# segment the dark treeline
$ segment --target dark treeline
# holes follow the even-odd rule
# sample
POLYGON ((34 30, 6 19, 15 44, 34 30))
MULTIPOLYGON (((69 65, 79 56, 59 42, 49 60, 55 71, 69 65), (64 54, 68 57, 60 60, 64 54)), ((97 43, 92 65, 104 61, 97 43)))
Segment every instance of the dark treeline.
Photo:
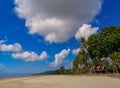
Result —
POLYGON ((58 75, 56 74, 60 75, 61 73, 61 75, 65 74, 63 75, 68 74, 73 74, 73 73, 71 69, 65 69, 64 65, 63 67, 62 65, 59 69, 53 70, 48 71, 36 74, 32 74, 35 75, 58 75))

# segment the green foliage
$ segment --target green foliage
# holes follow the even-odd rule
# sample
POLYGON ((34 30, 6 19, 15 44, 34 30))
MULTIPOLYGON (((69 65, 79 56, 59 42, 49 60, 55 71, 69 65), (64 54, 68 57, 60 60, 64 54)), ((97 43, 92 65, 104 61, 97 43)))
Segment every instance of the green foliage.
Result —
POLYGON ((104 63, 106 62, 101 60, 101 59, 93 59, 93 62, 94 66, 105 66, 106 63, 104 63))
POLYGON ((107 68, 108 72, 113 73, 115 70, 114 66, 112 65, 111 65, 107 68))
POLYGON ((117 65, 120 61, 120 52, 114 52, 108 56, 111 58, 117 65))
POLYGON ((82 73, 87 72, 87 66, 87 61, 89 57, 88 50, 87 51, 88 47, 88 44, 86 40, 85 41, 85 37, 82 37, 78 40, 80 40, 81 44, 79 47, 81 50, 78 54, 73 62, 73 68, 72 68, 75 73, 82 73), (83 65, 84 64, 86 66, 86 67, 85 67, 82 69, 79 68, 79 65, 83 65))
POLYGON ((112 71, 116 70, 116 72, 120 72, 120 52, 119 54, 120 50, 120 26, 109 26, 111 27, 106 27, 102 29, 102 30, 99 34, 95 35, 97 34, 91 35, 88 39, 88 41, 86 41, 84 37, 82 37, 79 39, 81 43, 80 44, 79 48, 81 48, 81 50, 74 60, 73 63, 73 70, 74 72, 78 72, 82 71, 83 72, 87 72, 89 69, 89 67, 94 65, 97 66, 97 65, 104 66, 106 67, 108 71, 112 72, 112 71), (112 65, 109 65, 107 61, 103 60, 102 62, 101 58, 103 57, 109 57, 111 58, 113 62, 112 65), (78 68, 78 64, 85 64, 86 68, 83 68, 82 70, 78 68), (89 58, 92 59, 92 62, 90 63, 87 62, 88 57, 89 58))
POLYGON ((54 75, 54 74, 56 75, 63 74, 61 75, 66 74, 72 74, 72 73, 71 69, 65 69, 64 66, 59 67, 61 68, 55 70, 49 71, 43 73, 41 74, 48 75, 54 75))
POLYGON ((108 56, 112 59, 113 62, 113 65, 117 73, 120 72, 120 52, 113 52, 113 53, 108 56))
POLYGON ((61 74, 60 70, 58 69, 54 71, 53 70, 52 74, 61 74))
POLYGON ((61 74, 64 74, 65 73, 65 69, 64 66, 61 66, 59 70, 61 74))
POLYGON ((89 49, 88 49, 90 53, 90 55, 93 57, 91 58, 96 58, 96 57, 100 58, 110 56, 108 55, 115 51, 118 52, 120 49, 120 27, 116 26, 110 26, 112 27, 107 27, 103 28, 103 30, 97 35, 93 35, 89 37, 88 41, 90 45, 89 49))
POLYGON ((78 69, 78 64, 82 63, 81 60, 82 62, 82 57, 79 55, 77 55, 73 62, 73 67, 72 65, 73 69, 72 67, 73 71, 77 71, 79 68, 78 69))

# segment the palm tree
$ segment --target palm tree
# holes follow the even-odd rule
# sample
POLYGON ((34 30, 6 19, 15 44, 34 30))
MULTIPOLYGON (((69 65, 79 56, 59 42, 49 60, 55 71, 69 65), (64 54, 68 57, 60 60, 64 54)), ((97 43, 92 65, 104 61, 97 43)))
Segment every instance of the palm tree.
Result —
MULTIPOLYGON (((82 44, 78 47, 81 48, 81 52, 79 53, 83 58, 84 64, 86 65, 86 69, 89 69, 87 65, 88 63, 87 62, 88 58, 91 59, 91 57, 88 49, 90 45, 86 39, 85 40, 85 35, 83 38, 82 36, 79 40, 81 43, 82 44)), ((94 66, 92 60, 91 63, 92 61, 92 66, 94 66)), ((95 71, 94 72, 95 74, 95 71)))
MULTIPOLYGON (((90 54, 88 50, 89 46, 88 41, 85 40, 85 37, 81 37, 79 40, 80 42, 80 46, 77 47, 81 49, 81 50, 78 54, 76 58, 73 62, 73 66, 74 70, 77 69, 78 69, 78 65, 83 64, 86 66, 86 70, 88 70, 89 69, 87 63, 88 65, 87 61, 89 57, 91 60, 91 58, 90 54)), ((92 61, 92 65, 93 67, 93 63, 92 61)), ((94 72, 95 74, 95 71, 94 72)))
MULTIPOLYGON (((85 40, 85 35, 83 38, 82 36, 79 40, 82 44, 78 47, 81 47, 81 49, 83 52, 82 56, 84 57, 84 61, 86 61, 85 65, 86 64, 87 67, 87 60, 88 58, 92 59, 88 49, 90 46, 89 42, 85 40)), ((92 66, 94 66, 93 61, 94 60, 91 60, 92 64, 91 62, 92 66)), ((95 73, 95 70, 92 71, 95 73)), ((88 70, 88 67, 87 68, 88 70)))
POLYGON ((81 49, 85 51, 86 50, 87 52, 88 48, 88 44, 86 40, 85 41, 85 37, 86 36, 82 37, 78 40, 82 43, 79 47, 83 48, 81 49))
POLYGON ((112 59, 112 63, 116 71, 116 73, 119 73, 120 69, 120 52, 114 52, 108 56, 112 59))

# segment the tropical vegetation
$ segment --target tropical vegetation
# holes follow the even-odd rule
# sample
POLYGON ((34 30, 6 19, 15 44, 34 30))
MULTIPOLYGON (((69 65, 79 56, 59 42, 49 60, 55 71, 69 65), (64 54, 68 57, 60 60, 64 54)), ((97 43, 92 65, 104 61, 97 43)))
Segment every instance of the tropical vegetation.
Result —
MULTIPOLYGON (((91 37, 90 35, 87 41, 85 38, 85 36, 80 38, 79 40, 80 42, 80 46, 77 48, 80 48, 80 52, 78 53, 76 57, 73 61, 72 70, 75 73, 89 73, 90 67, 97 66, 104 66, 106 68, 105 72, 108 73, 120 73, 120 26, 112 26, 108 27, 104 27, 100 33, 91 35, 91 37)), ((95 73, 95 71, 92 72, 95 73)))

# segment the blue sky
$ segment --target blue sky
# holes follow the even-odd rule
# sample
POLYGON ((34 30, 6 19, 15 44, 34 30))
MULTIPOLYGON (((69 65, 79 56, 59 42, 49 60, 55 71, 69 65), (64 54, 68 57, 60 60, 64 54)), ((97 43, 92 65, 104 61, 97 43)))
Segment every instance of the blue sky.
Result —
POLYGON ((25 0, 25 2, 20 0, 0 0, 0 41, 3 41, 0 45, 0 72, 11 73, 37 73, 49 70, 56 69, 63 65, 67 68, 69 68, 73 59, 75 58, 75 56, 72 52, 72 50, 77 48, 77 47, 80 43, 76 40, 77 38, 75 37, 79 37, 83 35, 89 36, 90 34, 88 33, 83 33, 82 35, 81 31, 86 30, 88 29, 85 29, 86 25, 91 34, 97 32, 98 33, 103 27, 113 25, 120 25, 119 18, 120 20, 120 1, 118 0, 93 0, 90 2, 87 0, 83 1, 83 2, 79 0, 72 1, 68 3, 67 0, 63 0, 59 3, 54 0, 50 2, 49 0, 44 0, 47 2, 42 2, 42 0, 25 0), (22 57, 25 52, 30 55, 29 56, 28 58, 22 57), (18 45, 17 49, 18 48, 23 48, 19 50, 14 50, 16 42, 18 45), (79 4, 80 2, 80 6, 76 7, 76 2, 79 4), (33 59, 31 56, 32 52, 34 52, 33 59), (10 46, 8 45, 12 45, 12 48, 8 49, 10 46), (74 9, 71 9, 71 6, 75 7, 74 9), (76 36, 77 32, 80 35, 76 36), (42 17, 41 14, 45 14, 42 17), (27 6, 27 5, 31 5, 32 6, 27 6), (62 9, 65 8, 65 11, 62 9), (94 13, 90 12, 94 11, 94 13), (82 14, 83 12, 84 16, 82 14), (91 4, 93 3, 94 5, 91 4), (58 9, 53 9, 56 8, 58 9), (4 49, 3 47, 4 44, 4 49), (34 56, 37 55, 36 57, 34 56))

